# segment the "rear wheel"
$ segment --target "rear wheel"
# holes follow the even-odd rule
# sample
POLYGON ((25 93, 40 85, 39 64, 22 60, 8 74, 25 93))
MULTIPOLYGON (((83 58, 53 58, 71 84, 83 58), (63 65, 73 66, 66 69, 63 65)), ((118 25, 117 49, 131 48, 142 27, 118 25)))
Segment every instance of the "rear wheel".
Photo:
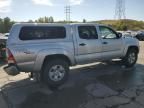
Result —
POLYGON ((65 60, 59 59, 55 60, 51 60, 46 62, 43 69, 43 78, 44 82, 48 84, 48 85, 52 87, 56 87, 62 84, 67 80, 69 71, 69 66, 68 64, 65 60))
POLYGON ((138 54, 137 50, 133 49, 129 49, 126 55, 122 60, 124 64, 126 67, 130 67, 134 66, 137 61, 138 55, 138 54))

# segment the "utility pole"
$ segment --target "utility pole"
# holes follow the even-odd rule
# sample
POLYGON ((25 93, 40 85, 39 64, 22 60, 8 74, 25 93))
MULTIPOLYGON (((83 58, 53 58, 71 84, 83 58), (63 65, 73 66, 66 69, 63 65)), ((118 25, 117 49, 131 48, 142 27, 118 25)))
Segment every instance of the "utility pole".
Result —
POLYGON ((125 0, 116 0, 116 4, 115 13, 115 17, 114 15, 115 19, 119 20, 124 19, 126 19, 125 10, 125 0))
POLYGON ((121 26, 121 30, 126 31, 127 31, 128 27, 127 29, 127 23, 126 19, 125 10, 126 9, 125 6, 125 0, 116 0, 116 4, 115 15, 115 19, 118 20, 121 26))
POLYGON ((70 5, 68 6, 65 7, 66 21, 68 23, 70 23, 71 19, 71 6, 70 5))

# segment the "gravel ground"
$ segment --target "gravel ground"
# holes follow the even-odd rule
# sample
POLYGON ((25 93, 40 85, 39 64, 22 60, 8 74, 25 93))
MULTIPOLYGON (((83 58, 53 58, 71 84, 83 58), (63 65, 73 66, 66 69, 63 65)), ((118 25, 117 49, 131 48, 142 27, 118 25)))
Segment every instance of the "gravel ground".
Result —
POLYGON ((44 85, 31 80, 28 78, 28 74, 23 73, 15 77, 9 76, 3 72, 3 67, 4 63, 1 63, 0 72, 0 85, 1 89, 0 100, 0 108, 6 108, 6 106, 1 106, 4 100, 6 105, 10 108, 144 108, 144 71, 143 73, 144 67, 144 42, 140 42, 141 49, 140 52, 138 61, 135 67, 128 69, 124 69, 119 62, 99 63, 92 64, 88 65, 73 67, 70 73, 70 77, 67 83, 56 89, 51 89, 44 85))

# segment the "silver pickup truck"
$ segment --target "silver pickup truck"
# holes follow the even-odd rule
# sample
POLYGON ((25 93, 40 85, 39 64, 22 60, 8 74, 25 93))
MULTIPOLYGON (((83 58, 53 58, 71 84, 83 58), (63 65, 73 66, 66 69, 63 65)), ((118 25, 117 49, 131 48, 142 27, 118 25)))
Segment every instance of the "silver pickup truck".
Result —
POLYGON ((31 23, 25 24, 16 24, 12 27, 7 43, 7 52, 8 66, 4 68, 7 73, 11 75, 16 75, 22 72, 30 72, 34 74, 45 82, 51 86, 57 86, 65 82, 68 77, 69 69, 70 66, 74 66, 78 64, 85 64, 89 63, 98 62, 114 59, 121 59, 123 63, 126 67, 132 67, 136 63, 139 51, 139 43, 137 39, 133 38, 123 38, 122 34, 118 33, 108 26, 95 24, 39 24, 33 23, 35 24, 29 24, 31 23))

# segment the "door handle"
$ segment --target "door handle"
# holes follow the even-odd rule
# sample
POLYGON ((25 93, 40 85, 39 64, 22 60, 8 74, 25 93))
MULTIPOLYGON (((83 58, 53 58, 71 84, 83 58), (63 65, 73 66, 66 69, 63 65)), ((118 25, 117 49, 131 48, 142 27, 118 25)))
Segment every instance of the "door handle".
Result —
POLYGON ((30 51, 26 51, 23 53, 27 54, 31 54, 31 52, 30 51))
POLYGON ((108 42, 103 42, 103 44, 108 44, 108 42))
POLYGON ((86 44, 85 43, 81 43, 81 44, 78 45, 80 46, 85 46, 86 44))

